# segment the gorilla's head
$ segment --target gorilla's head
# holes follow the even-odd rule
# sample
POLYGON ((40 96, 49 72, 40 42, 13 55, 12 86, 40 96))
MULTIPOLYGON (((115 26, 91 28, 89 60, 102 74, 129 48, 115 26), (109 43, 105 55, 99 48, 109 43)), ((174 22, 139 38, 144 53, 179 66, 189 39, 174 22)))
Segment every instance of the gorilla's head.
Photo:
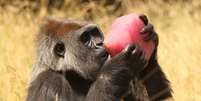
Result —
POLYGON ((107 59, 108 55, 103 45, 103 42, 104 38, 102 32, 101 32, 96 24, 92 24, 84 22, 71 20, 60 20, 52 18, 49 18, 42 24, 36 39, 37 47, 37 53, 36 62, 41 65, 44 65, 44 68, 48 69, 52 69, 55 71, 66 71, 71 70, 75 71, 85 78, 90 79, 95 79, 96 76, 101 67, 107 59))

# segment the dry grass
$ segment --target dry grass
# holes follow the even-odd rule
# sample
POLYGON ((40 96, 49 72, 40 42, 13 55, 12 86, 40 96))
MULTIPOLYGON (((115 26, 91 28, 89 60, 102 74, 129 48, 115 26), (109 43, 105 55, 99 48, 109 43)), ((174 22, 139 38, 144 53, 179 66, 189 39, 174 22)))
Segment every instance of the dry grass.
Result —
MULTIPOLYGON (((173 89, 174 93, 174 97, 176 101, 201 101, 201 43, 200 45, 201 37, 201 23, 200 16, 199 12, 201 12, 201 1, 195 0, 190 4, 180 2, 183 0, 178 0, 177 4, 165 4, 159 0, 154 1, 156 2, 151 2, 151 0, 144 4, 136 0, 136 4, 131 4, 131 0, 125 0, 123 4, 125 13, 133 12, 137 12, 144 13, 149 17, 151 21, 155 26, 160 38, 159 51, 159 61, 171 82, 173 89)), ((9 11, 4 12, 0 8, 0 75, 0 101, 21 101, 25 99, 27 85, 29 77, 30 70, 32 65, 34 61, 34 46, 33 42, 34 38, 34 35, 37 30, 38 23, 41 21, 40 17, 35 17, 31 14, 25 13, 17 15, 9 11)), ((104 9, 98 6, 94 8, 94 19, 93 21, 97 23, 106 31, 112 20, 116 15, 112 15, 106 14, 104 9), (97 10, 100 13, 96 13, 97 10)), ((70 17, 78 19, 82 17, 85 11, 80 9, 73 9, 76 10, 72 12, 70 7, 70 9, 64 12, 58 12, 53 15, 65 17, 70 17)))

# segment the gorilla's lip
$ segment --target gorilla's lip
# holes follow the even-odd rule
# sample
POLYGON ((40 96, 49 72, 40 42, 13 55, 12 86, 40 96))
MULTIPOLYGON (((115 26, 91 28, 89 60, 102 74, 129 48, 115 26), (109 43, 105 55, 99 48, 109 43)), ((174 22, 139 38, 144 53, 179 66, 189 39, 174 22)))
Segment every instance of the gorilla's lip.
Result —
POLYGON ((104 51, 100 54, 101 58, 106 58, 106 60, 109 55, 107 51, 106 50, 104 51))
POLYGON ((103 50, 100 50, 98 56, 102 61, 106 61, 109 55, 109 54, 105 49, 101 49, 103 50))

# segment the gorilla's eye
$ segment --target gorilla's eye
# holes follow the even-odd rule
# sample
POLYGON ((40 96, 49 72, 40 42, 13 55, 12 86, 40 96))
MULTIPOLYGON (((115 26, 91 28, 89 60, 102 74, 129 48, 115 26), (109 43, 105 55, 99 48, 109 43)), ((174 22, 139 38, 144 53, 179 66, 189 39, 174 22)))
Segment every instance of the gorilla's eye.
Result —
POLYGON ((64 57, 65 51, 65 46, 63 42, 59 42, 55 45, 54 50, 55 54, 61 57, 64 57))

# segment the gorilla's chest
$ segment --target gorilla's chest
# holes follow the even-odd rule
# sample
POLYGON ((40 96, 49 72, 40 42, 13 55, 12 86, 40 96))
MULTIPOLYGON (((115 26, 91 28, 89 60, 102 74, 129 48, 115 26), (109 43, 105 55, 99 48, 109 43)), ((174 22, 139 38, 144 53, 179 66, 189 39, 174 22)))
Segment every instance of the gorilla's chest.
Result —
POLYGON ((78 74, 72 71, 70 71, 66 73, 66 78, 68 81, 75 94, 79 96, 86 96, 86 94, 87 94, 90 87, 93 81, 89 80, 87 80, 82 77, 78 74))

